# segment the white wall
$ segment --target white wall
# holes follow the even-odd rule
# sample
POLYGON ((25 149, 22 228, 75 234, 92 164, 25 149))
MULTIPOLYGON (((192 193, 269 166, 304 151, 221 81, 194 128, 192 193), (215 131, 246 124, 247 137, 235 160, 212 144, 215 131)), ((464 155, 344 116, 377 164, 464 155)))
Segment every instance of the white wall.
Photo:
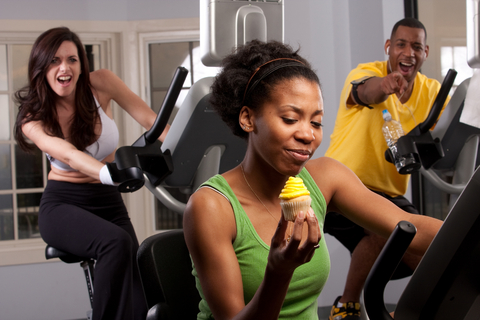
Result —
MULTIPOLYGON (((295 47, 300 46, 302 55, 306 57, 317 71, 322 84, 325 105, 324 140, 315 156, 322 156, 327 149, 334 124, 339 97, 345 77, 351 69, 361 62, 384 59, 383 45, 394 23, 403 17, 403 0, 285 0, 285 41, 295 47)), ((60 262, 27 265, 0 267, 0 318, 8 320, 23 319, 72 319, 85 317, 85 311, 89 308, 87 294, 81 269, 78 265, 67 265, 60 262)), ((104 21, 125 21, 190 18, 199 16, 198 0, 92 0, 76 1, 54 0, 1 0, 0 19, 49 20, 104 21)), ((349 262, 348 252, 333 238, 327 235, 326 238, 332 258, 332 272, 324 291, 319 298, 319 304, 325 306, 330 305, 343 289, 345 275, 349 262)), ((387 293, 387 302, 395 302, 398 290, 394 288, 391 295, 387 293)))
POLYGON ((130 21, 160 19, 185 18, 199 17, 199 11, 198 0, 128 0, 83 0, 79 1, 69 0, 1 0, 0 19, 37 20, 73 20, 96 21, 130 21))

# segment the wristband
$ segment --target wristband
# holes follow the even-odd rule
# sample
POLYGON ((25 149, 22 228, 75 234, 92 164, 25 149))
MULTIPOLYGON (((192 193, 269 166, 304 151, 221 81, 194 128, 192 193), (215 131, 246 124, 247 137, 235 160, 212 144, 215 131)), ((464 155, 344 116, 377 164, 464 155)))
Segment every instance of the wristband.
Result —
POLYGON ((351 91, 356 103, 359 105, 364 106, 370 109, 374 109, 371 106, 361 101, 358 95, 357 90, 358 86, 364 84, 365 82, 373 77, 365 76, 367 77, 360 78, 362 79, 355 80, 351 82, 352 86, 352 90, 351 91))
POLYGON ((99 178, 102 184, 106 185, 110 185, 114 186, 119 184, 114 183, 112 179, 111 175, 106 164, 101 169, 99 173, 99 178))

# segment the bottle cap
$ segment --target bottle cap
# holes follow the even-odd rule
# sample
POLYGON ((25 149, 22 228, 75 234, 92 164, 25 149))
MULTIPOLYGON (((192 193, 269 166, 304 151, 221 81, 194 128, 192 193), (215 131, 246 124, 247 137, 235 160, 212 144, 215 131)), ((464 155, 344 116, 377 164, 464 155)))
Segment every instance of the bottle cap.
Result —
POLYGON ((391 115, 387 109, 384 109, 382 112, 383 119, 387 121, 391 120, 392 119, 391 115))

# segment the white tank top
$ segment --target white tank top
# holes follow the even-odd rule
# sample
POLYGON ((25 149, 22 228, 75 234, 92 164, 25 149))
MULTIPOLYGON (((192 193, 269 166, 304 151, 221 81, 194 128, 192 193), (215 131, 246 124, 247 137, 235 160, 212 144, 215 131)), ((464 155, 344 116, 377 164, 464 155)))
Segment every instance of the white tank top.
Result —
MULTIPOLYGON (((113 119, 107 116, 104 111, 100 106, 97 100, 95 98, 95 102, 97 106, 102 126, 102 131, 98 139, 92 144, 88 146, 84 152, 90 155, 96 159, 100 161, 115 151, 118 145, 119 138, 119 134, 118 129, 113 119)), ((46 155, 52 166, 58 169, 65 171, 77 171, 66 164, 52 157, 48 153, 46 155)))

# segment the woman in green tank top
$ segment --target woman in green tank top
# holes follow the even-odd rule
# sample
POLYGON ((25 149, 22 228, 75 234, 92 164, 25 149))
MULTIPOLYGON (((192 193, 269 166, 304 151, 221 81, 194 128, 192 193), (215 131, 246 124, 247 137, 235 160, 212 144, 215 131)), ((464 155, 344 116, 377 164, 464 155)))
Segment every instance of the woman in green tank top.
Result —
POLYGON ((411 253, 423 254, 442 222, 425 216, 410 215, 383 198, 369 191, 349 169, 335 160, 323 157, 311 159, 322 140, 322 124, 324 113, 323 99, 319 80, 309 63, 290 47, 278 42, 265 43, 254 40, 224 59, 223 68, 212 86, 211 104, 236 135, 245 139, 248 145, 245 157, 239 166, 208 181, 191 196, 184 217, 185 238, 194 264, 194 273, 202 300, 199 306, 198 319, 318 319, 316 301, 328 276, 330 262, 322 231, 326 210, 340 212, 362 226, 385 237, 389 236, 399 221, 408 219, 417 227, 418 232, 411 246, 411 253), (282 216, 279 195, 289 176, 300 176, 311 193, 312 205, 308 211, 298 214, 294 222, 286 222, 282 216))

